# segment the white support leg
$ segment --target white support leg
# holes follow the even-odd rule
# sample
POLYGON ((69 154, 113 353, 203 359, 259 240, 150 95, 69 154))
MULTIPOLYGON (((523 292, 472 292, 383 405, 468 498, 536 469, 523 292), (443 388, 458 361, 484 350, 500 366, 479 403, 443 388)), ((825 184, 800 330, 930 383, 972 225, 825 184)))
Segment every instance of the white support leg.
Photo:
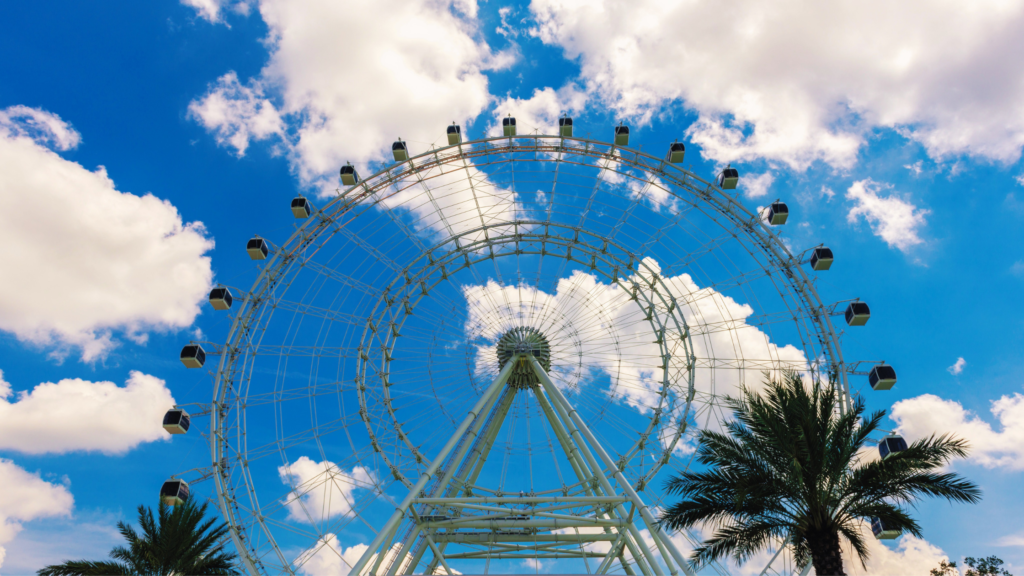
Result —
MULTIPOLYGON (((460 464, 471 447, 477 444, 476 440, 463 442, 458 450, 450 461, 450 465, 441 479, 437 483, 433 496, 439 496, 445 490, 452 478, 460 469, 460 464)), ((401 564, 415 539, 416 534, 411 530, 402 543, 390 568, 387 572, 387 576, 396 576, 401 564)), ((481 416, 475 420, 472 426, 466 433, 476 439, 480 439, 480 432, 486 421, 486 415, 490 413, 497 401, 499 395, 496 394, 488 404, 480 411, 481 416)), ((419 553, 413 556, 421 556, 419 553)))
MULTIPOLYGON (((577 447, 571 438, 571 434, 565 427, 559 419, 551 405, 538 387, 532 388, 544 413, 561 444, 579 480, 584 483, 592 476, 600 474, 599 470, 592 473, 588 467, 586 460, 581 454, 581 450, 586 450, 585 446, 577 447)), ((639 569, 645 575, 653 574, 654 565, 648 568, 645 564, 641 551, 631 538, 626 536, 624 540, 631 554, 636 561, 639 569)), ((629 574, 629 568, 624 564, 624 568, 629 574)), ((614 508, 621 512, 621 506, 614 508)), ((646 546, 641 540, 639 546, 646 546)), ((591 489, 586 488, 588 495, 591 489)), ((607 493, 609 497, 615 493, 607 493)), ((570 426, 572 422, 567 422, 570 426)))
MULTIPOLYGON (((531 355, 527 357, 538 376, 547 393, 566 413, 598 455, 606 467, 611 470, 622 490, 637 508, 653 536, 656 534, 662 540, 661 544, 667 549, 672 558, 688 576, 695 576, 688 563, 664 532, 659 523, 655 520, 646 506, 613 461, 608 455, 576 411, 554 384, 536 359, 531 355)), ((599 478, 607 482, 602 473, 598 474, 599 478)), ((666 564, 671 565, 671 561, 666 557, 666 564)))
POLYGON ((417 497, 437 470, 446 459, 473 422, 481 413, 482 409, 492 401, 505 384, 519 356, 508 361, 496 379, 481 397, 437 456, 423 473, 418 481, 399 505, 395 511, 364 553, 352 568, 350 574, 359 576, 366 565, 375 552, 386 553, 386 550, 379 550, 385 538, 396 529, 401 522, 412 500, 417 497))

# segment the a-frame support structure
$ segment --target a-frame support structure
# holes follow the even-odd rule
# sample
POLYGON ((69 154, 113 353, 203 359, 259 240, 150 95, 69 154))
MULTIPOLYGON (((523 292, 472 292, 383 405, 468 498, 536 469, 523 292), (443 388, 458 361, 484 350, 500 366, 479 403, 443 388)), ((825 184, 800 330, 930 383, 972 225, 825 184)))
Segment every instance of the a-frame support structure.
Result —
POLYGON ((620 568, 627 574, 659 575, 664 573, 693 575, 691 568, 581 417, 553 382, 528 347, 512 356, 408 494, 354 566, 349 574, 395 575, 413 573, 425 558, 430 558, 421 573, 455 573, 447 562, 457 559, 583 559, 590 573, 603 574, 620 568), (517 392, 534 394, 578 480, 560 495, 475 495, 472 489, 517 392), (537 377, 528 379, 530 385, 508 385, 514 369, 520 375, 531 372, 537 377), (587 548, 587 543, 611 543, 607 552, 587 548), (637 525, 648 528, 654 551, 643 538, 637 525), (447 551, 453 543, 459 552, 447 551))

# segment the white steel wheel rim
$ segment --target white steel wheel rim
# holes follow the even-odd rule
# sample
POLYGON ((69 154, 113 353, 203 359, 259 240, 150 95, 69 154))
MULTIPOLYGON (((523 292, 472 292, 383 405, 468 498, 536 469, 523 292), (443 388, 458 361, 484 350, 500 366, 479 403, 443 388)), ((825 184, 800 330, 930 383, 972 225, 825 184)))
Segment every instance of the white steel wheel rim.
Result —
MULTIPOLYGON (((252 573, 294 572, 294 559, 275 535, 283 527, 279 491, 262 500, 257 485, 266 484, 249 466, 279 446, 283 465, 288 466, 287 441, 316 443, 325 462, 329 460, 319 438, 343 433, 356 458, 348 466, 379 457, 375 470, 392 476, 388 486, 365 490, 374 500, 385 499, 391 486, 407 489, 430 454, 421 453, 415 438, 392 409, 393 363, 402 355, 402 329, 395 317, 415 315, 417 286, 428 303, 435 287, 476 266, 519 257, 559 258, 577 270, 588 269, 625 289, 637 287, 638 299, 648 305, 650 333, 658 335, 662 372, 656 416, 642 429, 629 429, 635 438, 631 448, 620 452, 627 473, 641 488, 656 479, 661 468, 686 469, 690 460, 675 454, 681 437, 723 417, 717 395, 694 384, 697 372, 739 368, 740 372, 792 367, 777 359, 730 358, 735 366, 720 366, 694 350, 694 340, 729 331, 729 321, 689 325, 684 306, 645 256, 658 244, 633 246, 636 242, 572 225, 556 207, 555 192, 546 215, 514 208, 512 218, 489 218, 478 202, 479 225, 456 228, 446 222, 417 226, 414 210, 388 205, 382 198, 411 183, 431 197, 430 179, 464 171, 470 183, 484 166, 499 171, 511 165, 513 205, 516 199, 515 164, 539 165, 538 173, 559 175, 573 169, 596 169, 594 189, 587 192, 592 203, 606 174, 613 174, 622 193, 633 183, 641 187, 619 220, 626 223, 645 208, 646 190, 656 181, 676 205, 675 222, 658 231, 664 237, 692 214, 719 226, 723 236, 711 238, 673 271, 686 269, 726 245, 742 247, 776 288, 783 307, 763 314, 765 326, 792 318, 810 372, 835 374, 846 409, 851 403, 839 341, 809 276, 769 226, 718 187, 665 161, 637 151, 588 140, 541 135, 484 139, 436 149, 382 170, 343 191, 314 214, 270 257, 243 301, 221 353, 215 381, 211 444, 218 498, 243 562, 252 573), (290 313, 292 327, 311 316, 325 322, 348 322, 346 346, 355 354, 355 376, 335 389, 260 388, 263 355, 278 359, 278 374, 297 348, 292 331, 292 343, 264 343, 277 313, 290 313), (317 263, 316 256, 336 236, 344 246, 361 248, 386 270, 357 286, 349 276, 346 290, 366 292, 360 307, 380 314, 357 317, 343 308, 319 307, 286 297, 299 275, 311 271, 329 278, 334 271, 317 263), (371 445, 362 447, 340 418, 332 429, 312 416, 309 438, 298 438, 278 430, 276 443, 252 442, 247 426, 248 411, 259 406, 311 398, 355 391, 359 404, 339 406, 340 415, 361 421, 371 445), (390 257, 347 230, 361 215, 389 220, 419 254, 390 257), (648 464, 652 443, 665 455, 648 464), (443 268, 461 258, 468 263, 462 268, 443 268), (522 248, 542 246, 539 255, 522 248), (404 310, 395 316, 396 302, 404 310)), ((560 341, 551 343, 553 366, 583 352, 560 341)), ((308 537, 328 534, 311 516, 308 537)), ((312 346, 308 353, 322 363, 327 347, 312 346)), ((363 513, 357 501, 349 505, 353 522, 363 513)), ((566 382, 566 390, 579 392, 580 377, 566 382)), ((430 198, 439 215, 451 211, 430 198)), ((472 383, 474 373, 467 354, 467 379, 472 383)), ((663 500, 653 493, 647 498, 659 506, 663 500)), ((745 276, 731 282, 745 289, 745 276)), ((454 413, 438 416, 456 420, 463 415, 454 413)), ((328 513, 326 525, 338 528, 328 513)))

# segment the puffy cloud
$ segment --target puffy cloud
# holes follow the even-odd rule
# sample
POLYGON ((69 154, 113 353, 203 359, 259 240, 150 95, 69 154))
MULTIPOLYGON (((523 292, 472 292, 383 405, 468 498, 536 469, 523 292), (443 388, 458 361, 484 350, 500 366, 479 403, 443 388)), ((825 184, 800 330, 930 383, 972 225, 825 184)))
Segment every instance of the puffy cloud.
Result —
POLYGON ((102 167, 93 172, 60 157, 44 145, 63 150, 76 146, 80 136, 57 116, 18 105, 0 112, 0 242, 6 249, 4 274, 18 281, 0 282, 0 330, 11 332, 24 341, 58 347, 57 355, 65 355, 71 347, 77 347, 86 362, 103 356, 116 344, 111 331, 124 329, 133 340, 144 341, 146 330, 184 328, 192 323, 213 277, 209 258, 203 255, 214 246, 200 222, 185 224, 173 205, 150 194, 140 196, 118 191, 102 167))
POLYGON ((747 176, 741 180, 741 187, 744 191, 744 195, 749 198, 758 198, 766 195, 770 187, 774 181, 774 175, 770 172, 766 172, 762 174, 747 176))
POLYGON ((262 140, 274 135, 282 136, 284 132, 284 123, 273 104, 263 96, 263 89, 259 82, 251 80, 247 87, 239 82, 236 73, 232 71, 219 78, 211 87, 210 91, 201 99, 192 101, 189 106, 189 117, 198 121, 204 128, 213 133, 218 144, 234 148, 238 156, 243 156, 251 140, 262 140))
MULTIPOLYGON (((433 168, 420 172, 422 180, 429 183, 429 189, 422 183, 398 189, 393 188, 380 198, 380 203, 391 209, 405 209, 414 215, 414 225, 418 231, 444 238, 466 233, 482 226, 514 221, 521 207, 516 195, 510 190, 497 186, 488 175, 469 162, 460 170, 433 168)), ((472 241, 483 237, 483 232, 468 234, 464 237, 472 241)))
MULTIPOLYGON (((468 306, 466 331, 470 339, 482 338, 476 354, 476 369, 481 375, 492 369, 496 353, 494 344, 510 323, 533 326, 545 334, 552 346, 551 357, 553 380, 561 385, 593 378, 601 371, 611 378, 611 393, 640 412, 645 412, 655 405, 660 384, 650 360, 661 356, 643 309, 632 300, 630 291, 600 281, 593 275, 577 271, 569 277, 559 280, 554 295, 530 286, 501 286, 494 282, 463 287, 468 306)), ((766 333, 747 322, 754 309, 710 288, 700 288, 688 274, 661 278, 675 296, 692 334, 693 351, 697 360, 695 381, 697 400, 737 393, 741 384, 757 390, 762 381, 762 371, 769 369, 806 369, 807 361, 803 351, 791 345, 780 346, 771 342, 766 333)), ((674 340, 667 344, 675 357, 685 365, 682 343, 674 340)), ((651 258, 643 261, 652 270, 660 273, 660 266, 651 258)), ((649 284, 650 278, 643 276, 639 284, 649 284)))
POLYGON ((964 357, 959 357, 955 363, 947 368, 947 371, 951 374, 955 376, 961 374, 966 364, 964 357))
POLYGON ((925 576, 929 569, 937 567, 942 560, 949 560, 948 556, 938 547, 925 540, 908 534, 901 536, 894 548, 890 548, 874 537, 867 523, 862 523, 861 528, 862 536, 867 545, 870 556, 865 569, 850 548, 844 549, 844 565, 846 572, 852 576, 867 575, 894 575, 919 574, 925 576))
POLYGON ((7 138, 27 138, 43 145, 51 146, 57 150, 64 151, 77 147, 81 140, 80 134, 58 116, 46 111, 21 105, 16 105, 0 111, 0 134, 7 138))
POLYGON ((699 114, 689 133, 706 156, 722 162, 759 158, 776 159, 800 170, 817 160, 844 167, 852 165, 869 129, 887 126, 924 145, 934 159, 967 153, 1008 163, 1019 157, 1024 139, 1024 63, 1010 56, 1024 51, 1024 5, 994 0, 972 3, 914 1, 897 3, 876 0, 854 3, 817 3, 810 0, 787 0, 781 3, 637 0, 532 0, 530 7, 537 21, 532 33, 546 43, 561 47, 568 58, 580 61, 582 81, 619 113, 645 120, 678 101, 699 114))
POLYGON ((558 119, 564 113, 571 116, 583 110, 587 100, 587 94, 572 83, 557 90, 547 87, 535 90, 532 96, 526 100, 510 97, 498 102, 495 111, 495 118, 488 131, 489 136, 502 136, 501 120, 509 114, 517 119, 517 134, 529 134, 536 131, 542 134, 558 134, 558 119))
MULTIPOLYGON (((309 576, 321 576, 327 574, 335 576, 347 576, 350 572, 352 567, 362 556, 368 548, 367 544, 360 543, 343 549, 341 544, 334 533, 327 533, 311 547, 298 556, 293 564, 300 572, 309 576)), ((389 550, 382 561, 382 566, 388 565, 393 557, 399 550, 400 544, 396 543, 389 550)), ((378 554, 373 554, 364 573, 368 570, 376 560, 378 554)), ((412 556, 407 555, 403 562, 406 568, 412 556)), ((447 574, 441 568, 436 574, 447 574)), ((456 575, 462 572, 454 571, 456 575)))
POLYGON ((335 188, 334 174, 347 159, 357 164, 386 158, 385 148, 399 135, 409 142, 414 152, 444 140, 445 126, 452 121, 464 122, 475 117, 491 102, 484 70, 509 65, 509 54, 494 54, 486 44, 476 40, 476 3, 472 0, 450 2, 390 0, 356 3, 340 3, 327 0, 262 0, 258 9, 269 30, 266 41, 271 57, 259 77, 243 85, 229 73, 214 85, 209 93, 192 104, 195 118, 238 151, 249 139, 274 134, 273 109, 261 94, 266 89, 280 95, 276 110, 288 122, 290 137, 285 143, 292 164, 304 185, 335 188))
POLYGON ((883 197, 878 194, 883 186, 868 179, 852 183, 845 196, 855 203, 846 216, 849 223, 855 223, 862 217, 867 221, 875 235, 881 238, 890 246, 905 252, 923 242, 917 233, 926 223, 926 216, 930 211, 919 208, 909 202, 894 195, 883 197))
POLYGON ((69 515, 75 502, 69 490, 64 486, 51 483, 42 479, 39 474, 30 473, 9 460, 0 458, 0 484, 3 488, 0 492, 0 566, 7 552, 3 546, 13 540, 21 529, 21 523, 41 518, 69 515))
POLYGON ((55 383, 41 383, 30 391, 19 392, 16 402, 10 402, 11 386, 0 377, 0 449, 13 450, 31 454, 58 453, 80 450, 123 453, 141 443, 164 439, 167 435, 162 426, 162 416, 175 402, 163 380, 132 370, 124 388, 112 382, 92 382, 80 379, 65 379, 55 383))
POLYGON ((1024 470, 1024 395, 1016 393, 1004 396, 992 402, 990 410, 1002 429, 998 431, 990 424, 964 408, 959 402, 928 394, 900 401, 893 405, 890 416, 897 424, 897 430, 910 441, 934 434, 951 433, 969 441, 971 447, 969 460, 988 468, 1004 467, 1013 470, 1024 470))
POLYGON ((288 510, 290 519, 307 522, 316 522, 322 519, 351 513, 354 501, 353 492, 357 489, 377 490, 377 480, 369 469, 358 466, 346 472, 330 461, 316 462, 303 455, 293 463, 279 467, 278 472, 282 482, 292 487, 292 491, 285 503, 288 510))
POLYGON ((339 576, 348 576, 352 565, 356 563, 369 546, 360 543, 343 550, 335 534, 327 533, 310 548, 305 551, 292 563, 300 572, 309 576, 319 576, 327 574, 339 576))
POLYGON ((248 15, 251 9, 252 0, 238 0, 232 4, 231 0, 180 0, 183 5, 188 6, 194 9, 199 17, 207 20, 212 23, 225 23, 223 11, 227 9, 243 15, 248 15))

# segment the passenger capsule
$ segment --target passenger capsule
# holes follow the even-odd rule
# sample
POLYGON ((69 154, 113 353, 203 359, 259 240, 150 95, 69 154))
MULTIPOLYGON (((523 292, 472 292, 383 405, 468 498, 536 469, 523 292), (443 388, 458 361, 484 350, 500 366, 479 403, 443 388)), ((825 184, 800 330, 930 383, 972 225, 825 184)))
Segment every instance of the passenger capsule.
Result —
POLYGON ((737 186, 739 177, 738 172, 735 168, 726 167, 718 177, 718 184, 721 189, 728 190, 735 189, 737 186))
POLYGON ((341 167, 340 172, 340 176, 342 184, 348 186, 356 185, 359 181, 359 177, 354 167, 350 163, 346 163, 346 165, 341 167))
POLYGON ((190 495, 189 485, 184 480, 171 479, 164 482, 160 491, 160 497, 161 501, 169 506, 175 506, 183 504, 187 501, 190 495))
POLYGON ((896 372, 891 366, 884 364, 879 364, 872 368, 869 374, 869 383, 873 390, 889 390, 894 386, 897 380, 896 372))
POLYGON ((833 253, 828 247, 816 247, 813 251, 810 261, 810 264, 813 270, 818 271, 824 271, 829 270, 833 262, 833 253))
POLYGON ((619 124, 621 125, 614 127, 614 144, 617 146, 627 146, 629 141, 629 127, 623 124, 619 124))
POLYGON ((870 317, 870 311, 868 306, 865 302, 859 301, 854 301, 849 304, 844 314, 846 322, 850 326, 862 326, 866 324, 870 317))
POLYGON ((163 428, 169 433, 173 435, 186 434, 190 426, 190 416, 184 409, 170 409, 165 415, 163 419, 163 428))
POLYGON ((573 122, 572 118, 568 117, 563 117, 558 119, 559 135, 564 138, 573 136, 573 122))
POLYGON ((509 137, 516 136, 516 119, 510 115, 503 119, 502 122, 504 136, 509 137))
POLYGON ((233 302, 233 298, 228 288, 224 287, 216 287, 211 290, 208 298, 211 305, 215 310, 227 310, 231 308, 233 302))
POLYGON ((788 219, 789 212, 788 207, 784 202, 778 201, 772 203, 769 208, 768 219, 769 224, 776 226, 785 224, 788 219))
POLYGON ((201 345, 194 344, 184 346, 180 353, 180 361, 188 368, 202 368, 205 362, 206 354, 201 345))
POLYGON ((879 442, 878 446, 880 455, 883 460, 887 458, 891 455, 908 449, 907 443, 901 436, 893 434, 885 437, 879 442))
POLYGON ((396 142, 393 143, 392 148, 393 155, 396 162, 403 162, 409 160, 408 148, 406 143, 399 138, 396 142))
POLYGON ((453 122, 450 126, 447 127, 447 136, 449 145, 461 144, 462 140, 461 129, 459 125, 453 122))
POLYGON ((876 538, 881 539, 894 539, 900 536, 901 532, 888 526, 880 519, 874 516, 871 520, 871 525, 872 531, 876 538))
POLYGON ((679 142, 673 142, 670 146, 668 157, 668 161, 673 164, 680 164, 683 162, 685 153, 685 147, 683 143, 679 142))
POLYGON ((313 213, 313 207, 306 197, 298 196, 291 201, 291 209, 295 218, 300 219, 308 218, 313 213))
POLYGON ((268 246, 264 239, 263 239, 258 236, 255 236, 247 242, 247 252, 252 260, 265 260, 269 252, 268 246))

